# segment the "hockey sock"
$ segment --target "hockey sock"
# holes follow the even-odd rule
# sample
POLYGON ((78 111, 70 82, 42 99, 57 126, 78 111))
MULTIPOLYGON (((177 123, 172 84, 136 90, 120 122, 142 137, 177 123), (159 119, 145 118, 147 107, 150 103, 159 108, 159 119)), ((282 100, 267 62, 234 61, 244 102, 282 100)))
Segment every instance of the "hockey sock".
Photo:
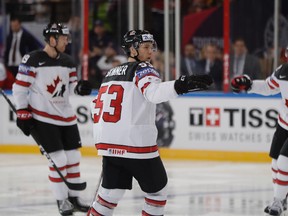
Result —
POLYGON ((159 191, 155 193, 147 193, 145 197, 145 202, 142 211, 142 216, 159 216, 164 215, 164 208, 166 204, 167 196, 167 184, 164 188, 159 191))
POLYGON ((275 194, 276 187, 275 185, 277 184, 275 184, 277 177, 278 169, 277 165, 277 161, 276 159, 272 159, 271 166, 272 174, 273 190, 275 194))
POLYGON ((120 200, 123 196, 125 192, 125 190, 121 189, 107 189, 100 186, 98 195, 97 196, 96 201, 93 203, 91 212, 95 211, 96 212, 101 215, 110 216, 114 215, 113 214, 114 209, 117 205, 120 200))
POLYGON ((277 165, 278 169, 277 176, 275 182, 275 188, 274 197, 279 198, 277 199, 283 200, 285 199, 288 192, 288 165, 287 167, 288 161, 288 157, 284 156, 285 155, 280 155, 277 160, 277 165))
MULTIPOLYGON (((67 173, 67 180, 72 183, 79 183, 81 182, 80 173, 80 161, 81 155, 80 151, 75 149, 76 150, 72 150, 66 151, 65 152, 67 159, 67 163, 66 167, 67 173)), ((79 191, 71 190, 69 190, 69 196, 76 197, 78 197, 80 193, 79 191)))
MULTIPOLYGON (((67 187, 56 171, 53 167, 51 163, 49 166, 49 178, 51 185, 52 191, 54 195, 57 200, 63 200, 68 198, 68 189, 67 187)), ((65 154, 63 150, 59 151, 58 151, 50 153, 50 156, 52 160, 53 160, 55 164, 61 172, 64 177, 68 176, 67 175, 67 172, 66 167, 67 159, 65 154)))

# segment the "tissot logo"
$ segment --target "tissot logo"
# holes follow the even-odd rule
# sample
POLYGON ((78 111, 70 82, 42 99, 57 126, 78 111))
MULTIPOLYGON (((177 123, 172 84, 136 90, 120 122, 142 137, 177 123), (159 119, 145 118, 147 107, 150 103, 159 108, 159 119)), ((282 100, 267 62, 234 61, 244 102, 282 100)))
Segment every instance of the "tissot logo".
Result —
POLYGON ((220 126, 220 109, 218 108, 206 108, 206 126, 220 126))
POLYGON ((268 128, 275 128, 277 122, 277 118, 278 114, 277 110, 271 109, 264 110, 256 108, 249 109, 227 108, 229 107, 224 108, 214 107, 206 107, 204 108, 190 108, 190 125, 195 126, 216 127, 220 127, 224 126, 229 127, 239 127, 246 128, 244 127, 258 128, 264 126, 268 128))
POLYGON ((220 109, 218 108, 190 108, 190 125, 198 126, 202 126, 205 123, 206 126, 214 127, 215 126, 220 126, 220 109))

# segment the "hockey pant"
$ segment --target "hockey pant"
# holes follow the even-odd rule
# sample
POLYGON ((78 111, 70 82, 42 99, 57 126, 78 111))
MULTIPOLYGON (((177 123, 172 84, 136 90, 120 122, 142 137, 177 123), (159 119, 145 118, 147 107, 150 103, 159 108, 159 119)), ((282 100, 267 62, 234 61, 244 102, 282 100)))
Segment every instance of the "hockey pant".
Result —
MULTIPOLYGON (((79 183, 81 182, 80 175, 80 167, 79 167, 81 155, 80 151, 75 149, 75 150, 64 151, 64 150, 53 152, 49 154, 51 158, 64 177, 66 178, 68 182, 75 183, 79 183)), ((57 172, 53 167, 51 163, 49 163, 49 178, 51 185, 52 191, 54 195, 57 200, 63 200, 69 197, 68 196, 68 195, 74 197, 80 196, 79 195, 79 191, 71 190, 67 187, 57 172)))
MULTIPOLYGON (((93 202, 92 208, 89 216, 112 216, 114 210, 118 203, 124 195, 125 191, 124 189, 107 189, 100 186, 96 201, 93 202)), ((159 216, 164 215, 164 208, 166 203, 167 197, 167 184, 164 188, 159 191, 155 193, 146 193, 144 206, 143 207, 142 212, 142 216, 159 216)))

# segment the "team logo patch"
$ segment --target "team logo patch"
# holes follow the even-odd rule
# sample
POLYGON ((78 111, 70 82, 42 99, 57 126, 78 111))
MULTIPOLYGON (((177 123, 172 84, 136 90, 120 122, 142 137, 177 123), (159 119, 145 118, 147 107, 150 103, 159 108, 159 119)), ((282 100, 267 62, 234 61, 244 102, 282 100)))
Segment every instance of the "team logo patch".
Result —
POLYGON ((20 64, 18 68, 18 72, 24 74, 28 74, 30 70, 30 66, 24 65, 25 64, 20 64))
POLYGON ((136 74, 139 79, 143 78, 144 77, 149 74, 152 74, 158 77, 160 77, 159 73, 153 68, 147 67, 148 68, 144 68, 142 69, 137 71, 136 74))
POLYGON ((47 91, 51 94, 52 94, 53 99, 55 97, 63 97, 63 95, 66 89, 66 87, 62 82, 62 81, 59 77, 58 75, 57 78, 53 80, 53 83, 49 85, 47 85, 47 91))

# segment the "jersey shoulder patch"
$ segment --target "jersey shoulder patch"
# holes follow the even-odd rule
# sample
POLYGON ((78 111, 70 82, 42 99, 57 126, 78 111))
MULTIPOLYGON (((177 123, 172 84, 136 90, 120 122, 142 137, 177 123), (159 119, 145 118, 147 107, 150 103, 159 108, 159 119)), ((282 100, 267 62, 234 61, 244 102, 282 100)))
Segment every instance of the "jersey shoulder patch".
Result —
POLYGON ((136 77, 137 75, 138 79, 142 79, 143 77, 150 76, 155 76, 159 78, 160 76, 159 72, 157 72, 157 71, 153 66, 153 65, 148 62, 142 62, 140 63, 139 63, 137 68, 136 71, 136 77))

